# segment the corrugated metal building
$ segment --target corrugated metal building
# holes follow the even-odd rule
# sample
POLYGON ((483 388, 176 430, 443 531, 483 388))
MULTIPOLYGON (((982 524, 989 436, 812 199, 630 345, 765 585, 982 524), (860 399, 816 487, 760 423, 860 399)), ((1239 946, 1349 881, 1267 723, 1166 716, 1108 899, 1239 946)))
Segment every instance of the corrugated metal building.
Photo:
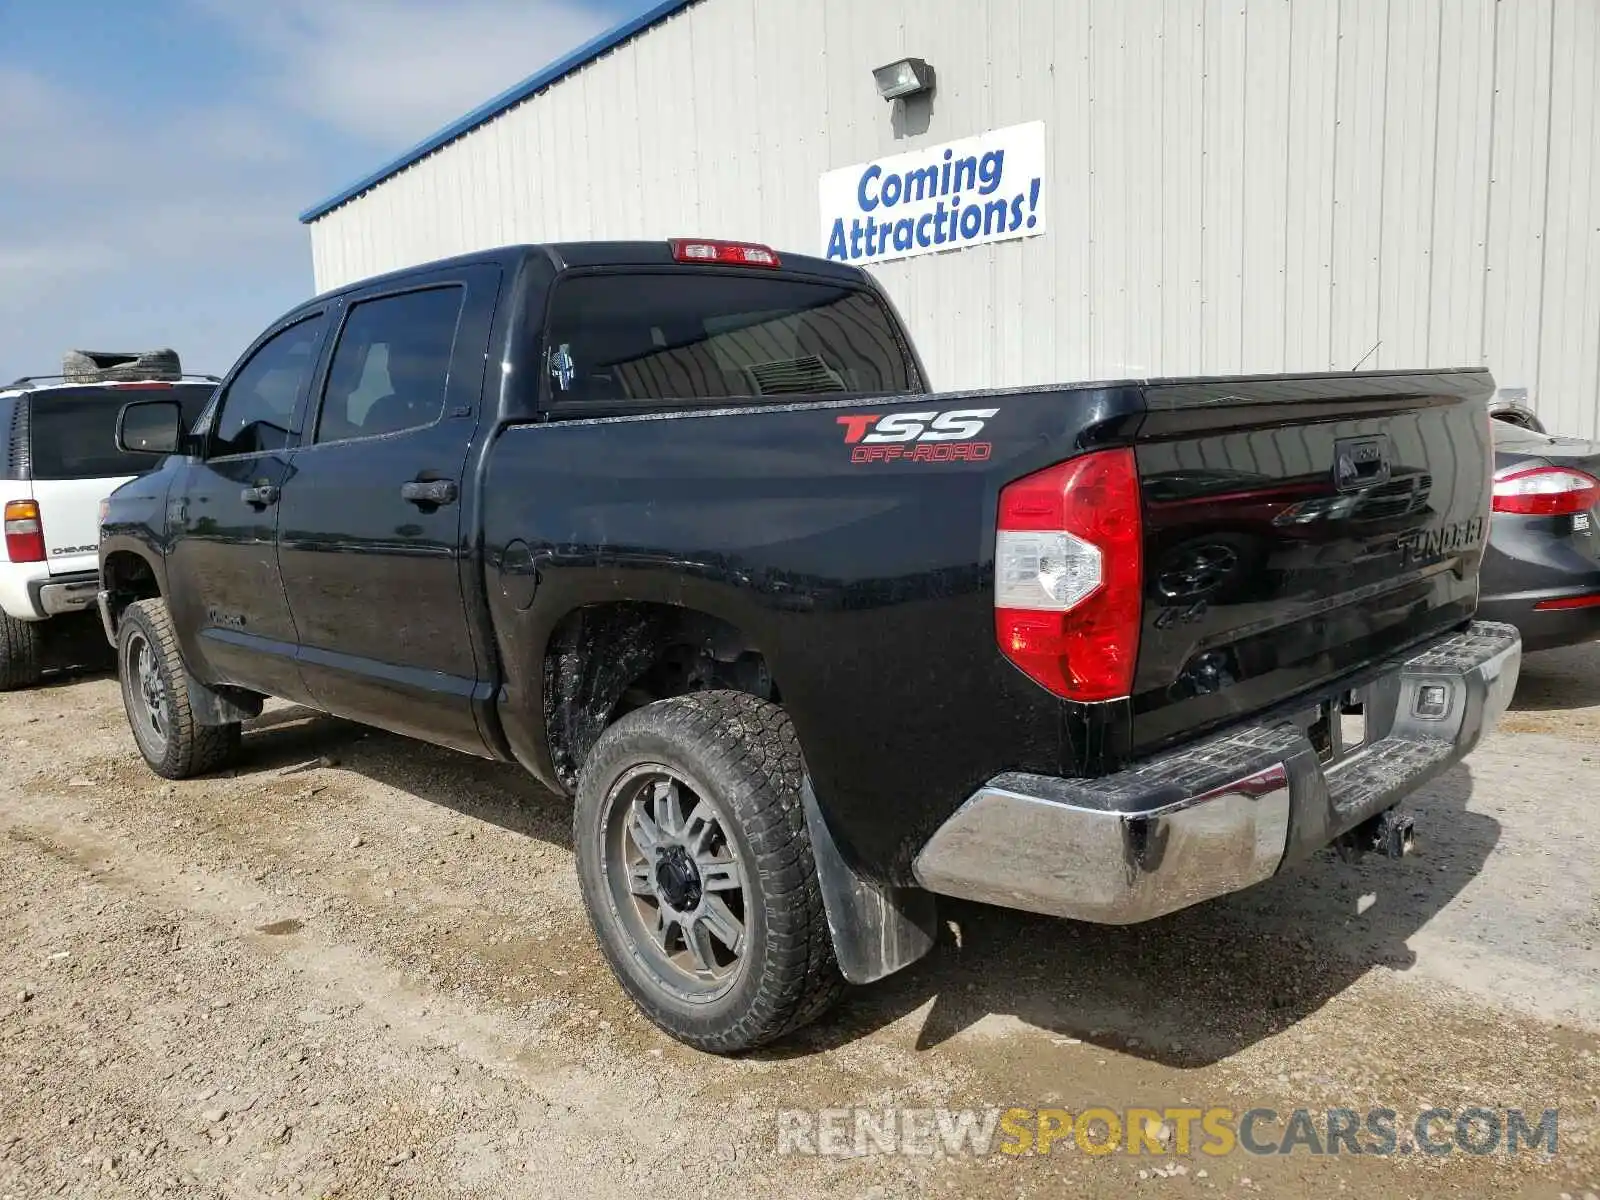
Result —
POLYGON ((1577 0, 670 0, 517 86, 336 197, 307 211, 318 288, 469 249, 520 241, 696 235, 741 238, 821 254, 819 180, 837 168, 1043 122, 1042 233, 872 264, 908 318, 938 387, 1026 384, 1071 378, 1487 364, 1507 392, 1523 388, 1547 425, 1562 433, 1600 435, 1600 3, 1577 0), (936 68, 933 94, 885 103, 872 70, 908 55, 936 68))

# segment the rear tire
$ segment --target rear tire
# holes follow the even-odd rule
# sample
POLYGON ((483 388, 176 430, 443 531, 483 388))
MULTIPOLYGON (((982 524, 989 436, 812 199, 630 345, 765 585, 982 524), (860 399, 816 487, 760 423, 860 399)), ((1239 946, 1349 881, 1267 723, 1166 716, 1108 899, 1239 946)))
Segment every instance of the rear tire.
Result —
POLYGON ((708 691, 661 701, 631 712, 604 731, 584 764, 573 825, 580 883, 591 925, 615 974, 644 1013, 669 1036, 703 1050, 728 1054, 764 1045, 816 1019, 843 993, 801 802, 802 767, 798 739, 783 709, 742 692, 708 691))
POLYGON ((42 676, 40 657, 40 632, 38 622, 20 621, 0 611, 0 691, 18 690, 38 685, 42 676))
POLYGON ((194 718, 185 671, 164 599, 149 599, 132 604, 124 613, 118 632, 117 661, 119 681, 129 722, 141 755, 156 774, 169 779, 183 779, 219 770, 235 759, 240 742, 240 726, 237 722, 219 726, 200 725, 194 718))

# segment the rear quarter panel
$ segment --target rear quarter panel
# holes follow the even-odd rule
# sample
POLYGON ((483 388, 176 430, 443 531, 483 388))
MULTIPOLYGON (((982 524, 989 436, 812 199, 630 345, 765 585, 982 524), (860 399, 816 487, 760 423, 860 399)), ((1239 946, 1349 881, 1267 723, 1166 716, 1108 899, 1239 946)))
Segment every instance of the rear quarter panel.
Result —
MULTIPOLYGON (((1600 610, 1585 609, 1535 612, 1533 605, 1542 599, 1600 590, 1600 511, 1543 517, 1495 512, 1490 523, 1490 537, 1481 568, 1482 604, 1495 617, 1518 625, 1524 636, 1525 649, 1537 649, 1589 639, 1600 626, 1600 610)), ((1585 440, 1539 434, 1496 424, 1496 471, 1552 466, 1571 468, 1600 477, 1600 444, 1585 440)))
POLYGON ((882 402, 817 404, 518 426, 505 430, 490 454, 483 487, 489 600, 506 679, 500 711, 517 754, 553 783, 544 731, 542 666, 551 633, 562 618, 580 606, 615 600, 650 601, 704 611, 738 626, 763 653, 799 735, 819 800, 848 855, 871 872, 906 881, 914 851, 972 790, 997 771, 1013 768, 1059 773, 1065 761, 1084 762, 1126 731, 1126 711, 1103 705, 1087 716, 1053 698, 1007 663, 996 649, 992 597, 995 506, 1001 484, 1087 447, 1130 435, 1136 390, 1092 389, 946 395, 882 402), (929 423, 909 414, 995 408, 977 436, 989 455, 978 461, 918 461, 906 442, 895 457, 849 444, 852 416, 901 416, 900 428, 929 423), (519 608, 529 574, 538 581, 532 604, 519 608))

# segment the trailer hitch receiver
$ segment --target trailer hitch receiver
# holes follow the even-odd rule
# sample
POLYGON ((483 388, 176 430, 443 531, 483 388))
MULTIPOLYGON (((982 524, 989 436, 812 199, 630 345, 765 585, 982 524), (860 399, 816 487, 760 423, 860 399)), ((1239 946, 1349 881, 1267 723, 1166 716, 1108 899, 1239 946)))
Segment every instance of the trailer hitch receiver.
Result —
POLYGON ((1391 808, 1368 819, 1336 840, 1335 847, 1342 859, 1352 864, 1361 861, 1367 853, 1375 853, 1391 859, 1400 859, 1412 853, 1414 846, 1414 820, 1411 816, 1399 813, 1398 808, 1391 808))

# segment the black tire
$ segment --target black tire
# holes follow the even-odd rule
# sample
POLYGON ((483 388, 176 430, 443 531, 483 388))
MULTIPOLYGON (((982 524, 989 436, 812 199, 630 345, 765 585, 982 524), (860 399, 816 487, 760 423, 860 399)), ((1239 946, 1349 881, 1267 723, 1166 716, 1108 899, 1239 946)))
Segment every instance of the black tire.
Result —
POLYGON ((101 381, 103 367, 87 353, 80 351, 69 351, 63 355, 62 371, 65 381, 73 383, 89 383, 101 381))
MULTIPOLYGON (((591 924, 614 973, 645 1014, 668 1035, 702 1050, 730 1054, 766 1044, 817 1019, 842 996, 843 986, 828 928, 801 801, 802 761, 795 731, 783 709, 744 693, 712 690, 657 702, 627 714, 604 732, 585 761, 575 806, 574 835, 580 884, 591 924), (627 830, 639 799, 626 799, 631 782, 661 769, 685 782, 696 802, 707 801, 720 826, 722 849, 739 867, 744 951, 719 989, 674 970, 663 949, 642 934, 649 922, 629 914, 650 909, 651 900, 635 900, 628 882, 643 882, 648 851, 630 871, 617 850, 619 818, 627 830)), ((688 925, 678 931, 688 955, 688 925)), ((667 911, 658 894, 655 908, 667 911)))
POLYGON ((0 611, 0 691, 19 690, 37 685, 42 677, 40 658, 41 637, 38 622, 20 621, 0 611))
POLYGON ((165 601, 151 598, 131 605, 123 614, 118 633, 117 670, 125 708, 135 740, 145 761, 156 774, 169 779, 183 779, 220 770, 236 758, 240 742, 240 726, 237 722, 218 726, 201 725, 194 719, 185 671, 165 601), (151 653, 147 662, 142 655, 145 648, 151 653))
POLYGON ((175 350, 164 348, 142 352, 123 354, 76 350, 68 351, 63 357, 63 375, 69 382, 90 383, 119 381, 172 380, 181 379, 181 361, 175 350))

